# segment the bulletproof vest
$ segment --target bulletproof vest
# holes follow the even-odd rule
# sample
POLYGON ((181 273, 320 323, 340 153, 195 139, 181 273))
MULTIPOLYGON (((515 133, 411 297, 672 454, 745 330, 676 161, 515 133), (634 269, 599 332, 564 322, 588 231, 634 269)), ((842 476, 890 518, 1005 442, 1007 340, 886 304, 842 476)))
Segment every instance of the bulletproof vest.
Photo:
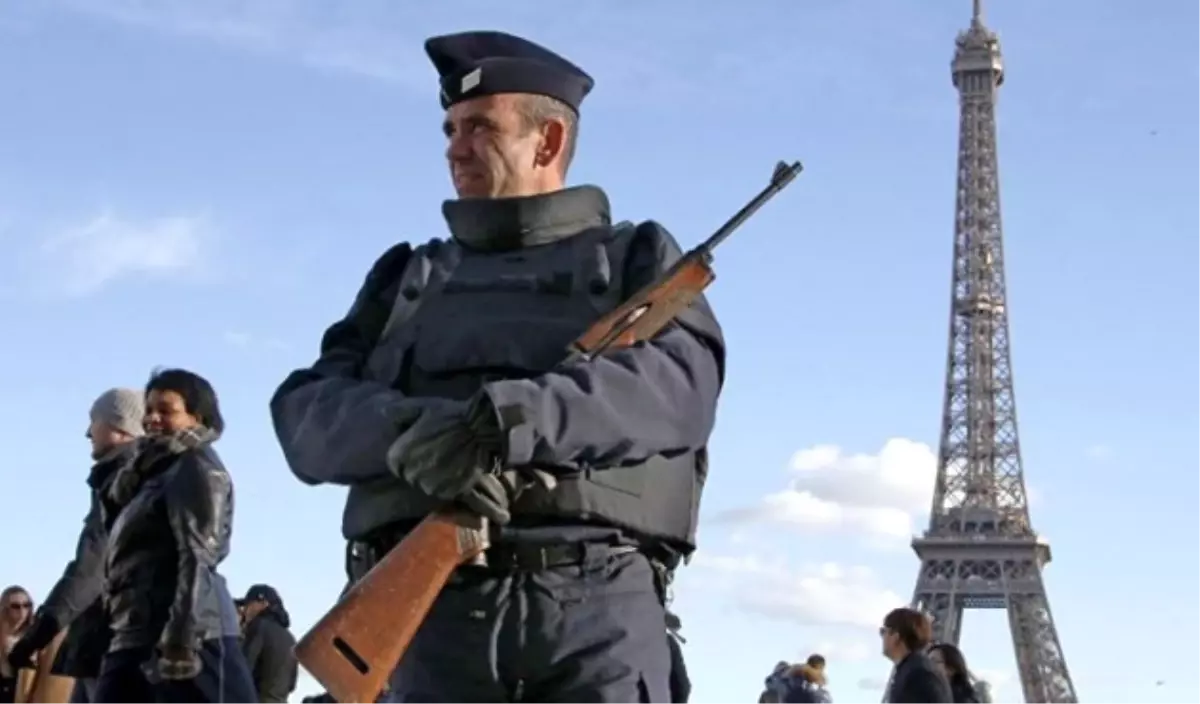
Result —
MULTIPOLYGON (((632 294, 624 279, 626 256, 635 237, 659 236, 658 226, 644 227, 623 223, 589 229, 549 244, 501 252, 481 252, 465 248, 453 241, 433 240, 415 249, 395 288, 395 303, 363 375, 411 396, 468 399, 490 380, 539 377, 563 361, 569 344, 599 318, 632 294)), ((634 466, 577 469, 560 474, 556 489, 526 491, 513 506, 514 520, 533 517, 612 525, 690 553, 694 543, 700 493, 707 467, 704 452, 654 458, 634 466)), ((389 523, 420 520, 438 504, 394 478, 351 488, 343 528, 347 536, 362 536, 389 523)))

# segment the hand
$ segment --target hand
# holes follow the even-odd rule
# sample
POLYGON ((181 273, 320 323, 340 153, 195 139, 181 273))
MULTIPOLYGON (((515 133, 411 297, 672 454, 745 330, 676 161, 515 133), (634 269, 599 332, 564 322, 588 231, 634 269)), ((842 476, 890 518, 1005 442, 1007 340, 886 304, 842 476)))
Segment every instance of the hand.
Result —
POLYGON ((556 477, 542 470, 532 469, 521 471, 509 469, 501 472, 484 474, 470 490, 459 498, 459 502, 474 512, 479 514, 499 525, 506 525, 511 519, 511 503, 527 490, 536 487, 548 492, 553 490, 557 484, 556 477))
POLYGON ((414 487, 431 496, 447 501, 458 501, 500 525, 510 521, 508 507, 511 493, 498 475, 497 468, 503 440, 495 412, 486 396, 481 395, 468 405, 455 404, 430 408, 397 439, 389 449, 387 459, 390 468, 414 487))
POLYGON ((10 650, 7 658, 9 666, 15 671, 21 669, 34 668, 35 664, 33 660, 34 656, 38 649, 34 647, 26 638, 22 638, 15 643, 10 650))
POLYGON ((31 626, 21 638, 11 647, 8 657, 9 664, 13 669, 32 668, 34 664, 33 660, 36 653, 48 646, 60 630, 56 620, 48 614, 44 613, 38 615, 31 626))
POLYGON ((157 674, 163 680, 185 680, 194 678, 201 672, 202 664, 198 653, 195 649, 184 646, 162 646, 159 650, 159 655, 157 661, 157 674))

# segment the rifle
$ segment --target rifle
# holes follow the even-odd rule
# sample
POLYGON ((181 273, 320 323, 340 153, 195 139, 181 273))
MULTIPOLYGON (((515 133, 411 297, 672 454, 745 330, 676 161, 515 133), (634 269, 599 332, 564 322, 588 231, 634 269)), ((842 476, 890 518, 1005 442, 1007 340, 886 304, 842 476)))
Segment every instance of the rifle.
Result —
MULTIPOLYGON (((490 547, 487 521, 483 517, 447 507, 429 515, 362 578, 301 639, 295 649, 298 660, 338 702, 370 702, 376 700, 453 571, 465 563, 485 564, 484 553, 490 547)), ((692 303, 716 277, 711 265, 713 250, 800 173, 802 164, 778 162, 769 185, 706 240, 679 259, 669 270, 614 310, 602 317, 568 347, 568 359, 588 361, 610 349, 625 347, 650 339, 692 303)))

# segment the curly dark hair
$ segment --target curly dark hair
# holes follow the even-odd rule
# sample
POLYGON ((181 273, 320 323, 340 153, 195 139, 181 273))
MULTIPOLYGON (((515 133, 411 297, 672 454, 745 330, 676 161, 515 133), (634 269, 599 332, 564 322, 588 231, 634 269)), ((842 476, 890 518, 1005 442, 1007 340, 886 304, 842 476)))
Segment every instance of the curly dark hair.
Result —
POLYGON ((217 396, 212 384, 202 376, 185 369, 169 369, 155 368, 144 388, 144 393, 148 395, 152 391, 171 391, 179 394, 184 402, 185 410, 196 417, 202 425, 220 434, 224 431, 225 423, 221 413, 217 396))

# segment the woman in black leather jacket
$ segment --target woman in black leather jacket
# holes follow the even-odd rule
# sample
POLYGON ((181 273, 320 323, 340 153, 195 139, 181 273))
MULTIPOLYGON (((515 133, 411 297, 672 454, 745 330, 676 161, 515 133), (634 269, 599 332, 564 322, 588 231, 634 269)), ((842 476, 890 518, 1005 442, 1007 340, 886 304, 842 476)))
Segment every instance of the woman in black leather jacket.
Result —
POLYGON ((193 372, 175 369, 156 372, 145 386, 147 437, 139 441, 137 459, 115 476, 102 499, 102 516, 108 530, 104 601, 113 638, 101 667, 95 702, 257 702, 252 678, 238 643, 239 627, 235 605, 217 568, 229 553, 234 494, 230 477, 211 445, 224 428, 213 386, 193 372))

